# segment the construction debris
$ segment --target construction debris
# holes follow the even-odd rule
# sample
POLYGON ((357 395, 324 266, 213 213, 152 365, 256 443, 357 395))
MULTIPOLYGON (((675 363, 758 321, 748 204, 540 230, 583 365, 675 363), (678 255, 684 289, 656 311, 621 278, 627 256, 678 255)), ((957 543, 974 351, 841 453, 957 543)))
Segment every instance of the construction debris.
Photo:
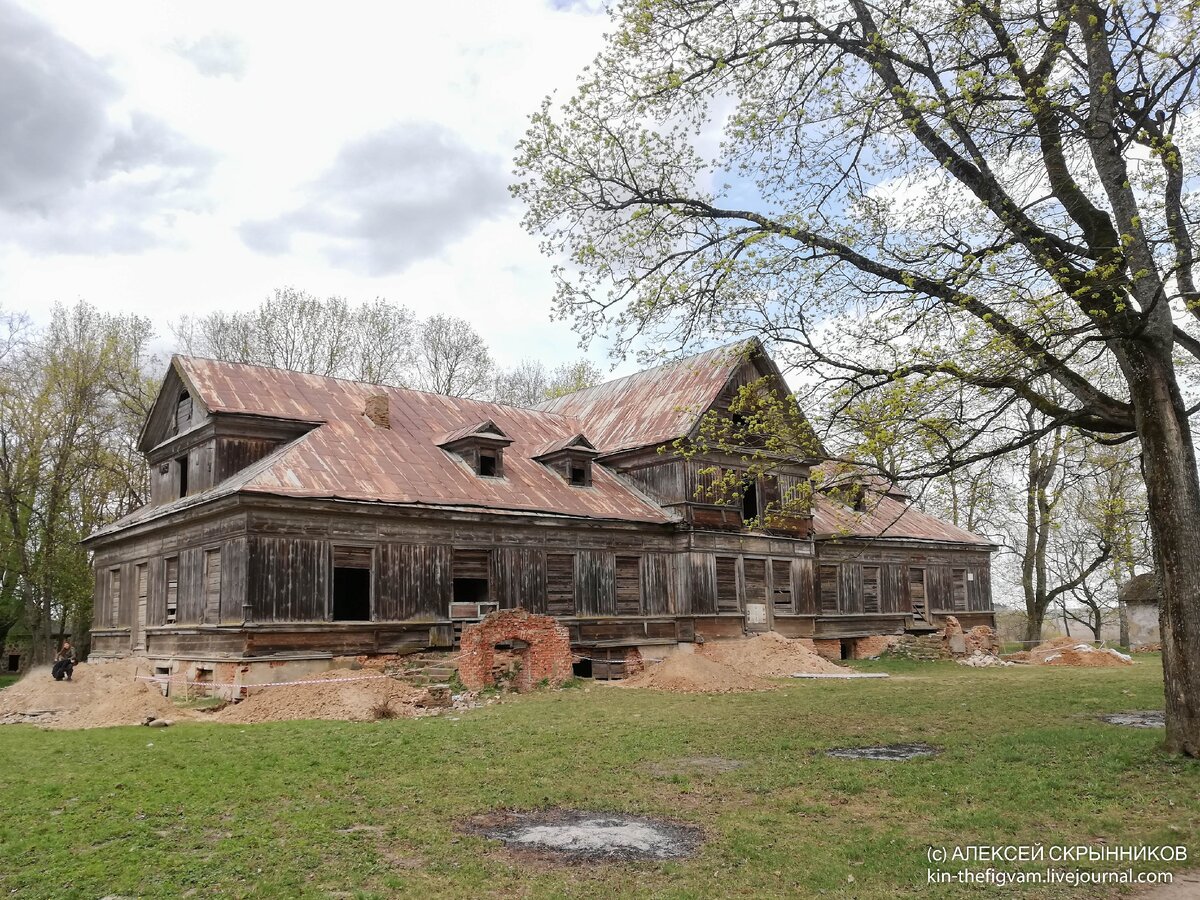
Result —
POLYGON ((1038 665, 1088 667, 1115 667, 1132 665, 1133 661, 1130 656, 1110 648, 1098 647, 1080 641, 1076 638, 1062 637, 1045 642, 1029 650, 1007 655, 1008 660, 1038 665))
POLYGON ((958 664, 976 668, 1013 666, 1015 663, 1002 659, 997 656, 978 650, 976 650, 968 656, 963 657, 956 660, 958 664))

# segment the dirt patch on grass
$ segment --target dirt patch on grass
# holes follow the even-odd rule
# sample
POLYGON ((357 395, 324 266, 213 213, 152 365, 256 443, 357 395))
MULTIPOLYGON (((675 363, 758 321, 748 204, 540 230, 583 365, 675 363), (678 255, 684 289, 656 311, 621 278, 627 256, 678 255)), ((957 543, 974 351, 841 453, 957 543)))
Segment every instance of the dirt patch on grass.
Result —
POLYGON ((675 653, 659 663, 647 666, 643 671, 629 678, 613 683, 618 688, 651 689, 675 693, 731 693, 772 690, 776 685, 762 678, 742 673, 728 666, 694 653, 675 653))
POLYGON ((746 764, 742 761, 713 756, 698 756, 658 762, 646 765, 646 771, 660 777, 668 777, 692 775, 709 775, 727 773, 743 767, 746 764))
POLYGON ((787 638, 775 632, 766 632, 747 639, 712 642, 699 646, 697 651, 701 656, 729 667, 743 674, 759 677, 778 678, 788 677, 795 673, 818 674, 831 674, 846 673, 846 669, 818 655, 815 650, 800 641, 787 638))
POLYGON ((691 855, 702 842, 702 832, 694 826, 653 818, 613 813, 552 809, 528 812, 504 811, 474 818, 460 826, 464 832, 502 841, 509 850, 552 862, 613 862, 674 859, 691 855))
POLYGON ((136 674, 146 675, 154 670, 146 659, 131 658, 78 664, 70 682, 53 680, 50 665, 33 668, 17 683, 0 692, 0 724, 32 724, 55 729, 74 729, 141 724, 148 718, 173 720, 196 718, 195 711, 178 708, 156 688, 134 678, 136 674))
POLYGON ((1100 716, 1101 720, 1110 724, 1127 727, 1142 728, 1165 728, 1165 713, 1161 711, 1135 711, 1133 712, 1112 714, 1100 716))
POLYGON ((918 742, 866 747, 846 748, 838 748, 827 750, 825 755, 837 758, 885 761, 900 761, 936 755, 940 750, 930 745, 918 742))
POLYGON ((425 694, 423 690, 391 677, 379 677, 380 673, 363 670, 335 669, 316 675, 310 680, 316 683, 252 689, 247 698, 210 716, 215 721, 245 724, 299 720, 371 721, 381 717, 380 710, 389 709, 388 718, 411 717, 419 714, 415 703, 425 694))

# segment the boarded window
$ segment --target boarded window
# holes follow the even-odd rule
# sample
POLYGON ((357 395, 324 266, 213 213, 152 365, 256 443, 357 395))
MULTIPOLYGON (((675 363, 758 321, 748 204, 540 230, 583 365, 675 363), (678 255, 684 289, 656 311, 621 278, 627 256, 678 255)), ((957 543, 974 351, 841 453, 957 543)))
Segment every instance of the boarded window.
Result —
POLYGON ((616 581, 616 599, 618 615, 639 615, 641 611, 641 595, 640 558, 635 556, 617 556, 615 577, 616 581))
POLYGON ((117 627, 120 621, 121 587, 120 568, 110 570, 109 576, 110 623, 110 627, 117 627))
POLYGON ((489 550, 455 548, 453 556, 453 602, 458 603, 475 603, 488 602, 490 598, 489 569, 489 550))
POLYGON ((791 573, 791 562, 787 560, 772 560, 772 593, 774 610, 775 614, 790 614, 794 612, 794 606, 791 573))
POLYGON ((863 612, 868 613, 880 613, 880 566, 863 566, 862 570, 863 584, 863 612))
POLYGON ((213 549, 205 552, 205 622, 214 623, 219 621, 220 613, 221 557, 220 550, 213 549))
POLYGON ((740 607, 737 594, 736 573, 736 557, 718 556, 716 560, 716 580, 718 612, 740 612, 740 607))
POLYGON ((179 562, 178 556, 166 559, 166 584, 165 617, 166 623, 171 624, 176 623, 178 612, 179 562))
POLYGON ((766 604, 766 561, 762 559, 752 559, 746 558, 743 563, 746 603, 751 604, 766 604))
POLYGON ((912 608, 916 612, 923 614, 926 606, 925 568, 914 567, 909 569, 909 596, 912 608))
POLYGON ((176 432, 181 433, 190 429, 193 412, 193 405, 191 397, 187 391, 183 391, 179 396, 177 403, 176 416, 176 432))
POLYGON ((547 601, 549 616, 569 616, 574 614, 574 562, 575 558, 573 554, 552 554, 547 554, 546 565, 547 601))
POLYGON ((821 614, 837 614, 839 607, 839 567, 835 565, 820 565, 819 570, 821 614))
POLYGON ((966 611, 967 607, 966 578, 966 570, 962 568, 957 568, 952 570, 952 597, 953 609, 956 611, 966 611))

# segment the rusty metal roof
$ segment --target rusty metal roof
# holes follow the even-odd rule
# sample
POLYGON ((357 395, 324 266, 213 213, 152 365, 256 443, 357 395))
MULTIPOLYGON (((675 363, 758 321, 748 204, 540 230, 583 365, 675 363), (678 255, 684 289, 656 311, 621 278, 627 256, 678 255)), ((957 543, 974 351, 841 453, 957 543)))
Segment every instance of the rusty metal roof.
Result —
POLYGON ((740 366, 759 345, 757 341, 749 340, 718 348, 547 401, 539 406, 540 410, 578 418, 583 434, 604 454, 669 442, 689 434, 698 420, 717 398, 740 366))
POLYGON ((663 523, 674 519, 614 474, 599 468, 588 487, 571 486, 560 474, 530 458, 548 444, 579 435, 580 423, 563 415, 265 367, 177 356, 173 361, 209 412, 265 415, 322 421, 238 486, 238 490, 302 497, 487 508, 496 510, 537 511, 582 517, 663 523), (450 434, 470 433, 487 421, 513 440, 504 451, 503 478, 480 477, 462 458, 437 446, 450 434), (368 397, 384 393, 388 399, 390 428, 379 427, 363 414, 368 397))
POLYGON ((880 494, 868 489, 868 498, 860 512, 816 491, 813 506, 814 532, 817 537, 880 538, 974 545, 985 548, 994 546, 991 541, 933 516, 891 494, 880 494))

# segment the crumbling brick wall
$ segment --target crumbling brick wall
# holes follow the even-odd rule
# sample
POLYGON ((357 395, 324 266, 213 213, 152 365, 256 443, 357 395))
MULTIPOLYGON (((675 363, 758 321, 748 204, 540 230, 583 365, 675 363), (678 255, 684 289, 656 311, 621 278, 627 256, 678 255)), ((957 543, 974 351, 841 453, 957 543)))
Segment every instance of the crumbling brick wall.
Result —
POLYGON ((494 612, 480 622, 464 626, 460 646, 459 677, 466 688, 476 690, 495 684, 492 672, 496 644, 504 642, 519 641, 528 646, 514 651, 520 659, 520 668, 514 681, 514 688, 520 692, 528 691, 544 680, 553 685, 559 685, 572 677, 572 658, 569 631, 550 617, 532 614, 522 608, 494 612))
POLYGON ((897 636, 891 635, 882 635, 857 638, 853 642, 851 657, 855 659, 869 659, 874 658, 893 647, 897 642, 897 636))

